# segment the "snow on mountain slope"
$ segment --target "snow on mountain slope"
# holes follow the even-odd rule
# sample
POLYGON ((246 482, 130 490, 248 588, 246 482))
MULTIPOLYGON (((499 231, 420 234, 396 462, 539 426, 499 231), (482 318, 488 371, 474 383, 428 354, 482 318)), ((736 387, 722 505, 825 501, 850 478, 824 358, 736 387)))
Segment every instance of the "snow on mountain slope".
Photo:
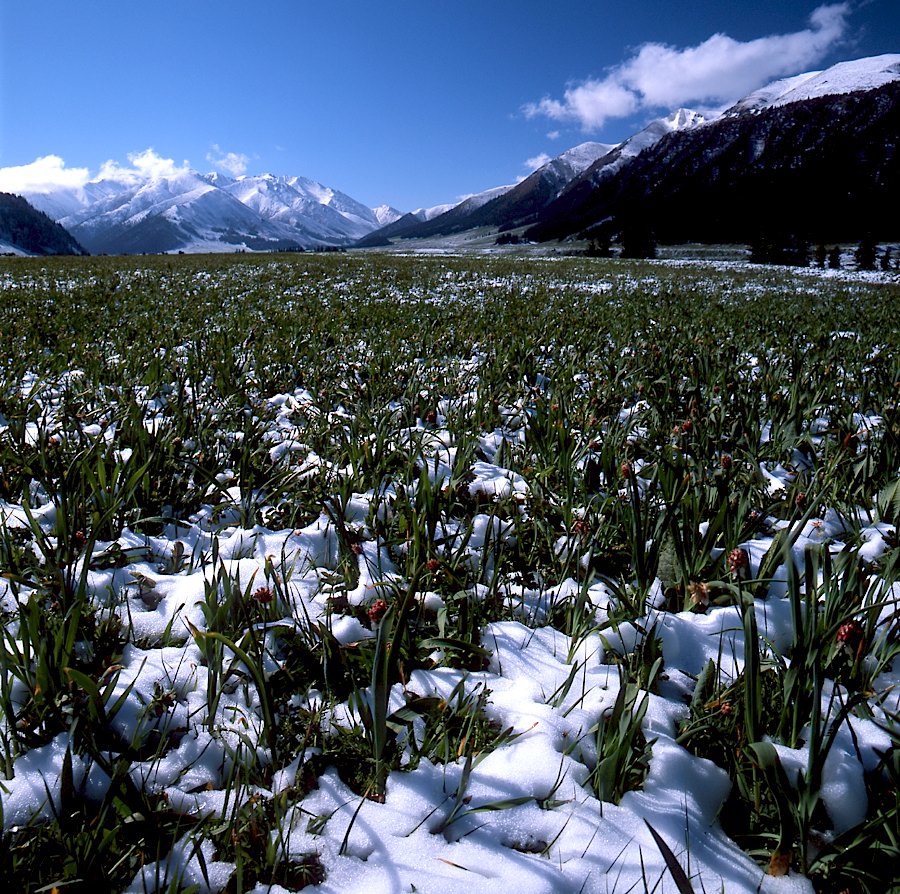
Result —
POLYGON ((825 70, 811 72, 773 82, 749 94, 727 110, 726 115, 731 116, 757 111, 761 109, 824 96, 873 89, 900 79, 900 54, 887 54, 871 57, 839 63, 825 70))
POLYGON ((302 195, 306 195, 321 205, 332 209, 349 220, 367 227, 367 231, 377 225, 377 219, 371 209, 346 194, 304 177, 291 177, 287 182, 302 195))
POLYGON ((402 212, 386 204, 383 204, 373 209, 371 209, 378 223, 379 227, 384 226, 397 220, 403 216, 402 212))
POLYGON ((481 207, 490 201, 508 192, 512 187, 512 185, 503 185, 505 186, 494 187, 476 194, 465 197, 462 201, 451 207, 458 210, 469 212, 481 207))
POLYGON ((185 168, 169 172, 167 176, 100 178, 78 187, 28 195, 33 204, 74 233, 93 251, 153 251, 168 250, 205 251, 255 246, 259 248, 336 246, 348 244, 382 225, 376 212, 347 195, 306 178, 267 175, 233 178, 218 173, 200 174, 185 168))
POLYGON ((115 252, 181 250, 200 250, 197 245, 229 247, 236 243, 244 244, 245 238, 276 242, 287 239, 285 235, 267 224, 259 215, 223 190, 212 186, 196 173, 155 180, 91 205, 65 220, 64 226, 92 251, 115 252))
POLYGON ((378 224, 374 212, 357 202, 305 178, 265 175, 241 177, 224 187, 224 191, 238 199, 242 204, 254 211, 264 220, 287 227, 317 232, 320 238, 335 243, 356 239, 376 228, 378 224))
POLYGON ((417 209, 410 214, 421 221, 429 221, 450 210, 455 207, 458 203, 448 203, 425 208, 417 209))
POLYGON ((646 149, 654 145, 668 134, 693 128, 703 124, 708 120, 701 114, 692 110, 679 108, 668 115, 654 120, 641 130, 599 158, 580 175, 576 176, 566 189, 578 189, 582 180, 589 179, 595 183, 615 174, 624 166, 646 149))
POLYGON ((616 148, 618 144, 609 144, 594 142, 586 142, 569 149, 547 163, 546 167, 551 169, 570 180, 585 170, 596 161, 608 154, 616 148))
POLYGON ((670 133, 686 130, 703 124, 707 120, 702 114, 689 109, 679 108, 668 115, 654 120, 644 128, 621 144, 622 155, 626 157, 632 157, 637 155, 646 148, 654 144, 670 133))

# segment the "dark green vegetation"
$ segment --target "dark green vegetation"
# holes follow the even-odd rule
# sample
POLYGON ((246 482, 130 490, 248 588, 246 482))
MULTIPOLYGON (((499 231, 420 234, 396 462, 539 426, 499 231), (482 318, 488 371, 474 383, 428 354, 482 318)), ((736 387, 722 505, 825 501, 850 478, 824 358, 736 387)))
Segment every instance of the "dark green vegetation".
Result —
MULTIPOLYGON (((741 674, 725 681, 712 663, 698 677, 678 741, 726 769, 735 783, 719 818, 727 832, 766 867, 806 871, 822 892, 885 889, 898 849, 900 721, 882 708, 876 681, 898 654, 896 523, 900 514, 900 287, 757 269, 654 265, 595 259, 539 260, 340 256, 9 261, 0 270, 0 506, 28 508, 25 523, 0 525, 0 572, 20 604, 9 607, 0 652, 0 768, 9 780, 15 759, 68 733, 60 793, 51 818, 4 833, 0 874, 14 889, 71 882, 70 890, 121 889, 188 832, 213 845, 206 858, 236 864, 229 891, 274 881, 292 890, 323 878, 315 853, 285 858, 279 830, 329 766, 359 795, 383 801, 390 772, 462 762, 461 783, 434 832, 445 833, 466 809, 465 783, 481 758, 518 737, 485 715, 489 694, 459 686, 449 698, 413 696, 399 709, 389 703, 390 688, 418 669, 482 670, 491 656, 484 625, 506 618, 555 627, 577 642, 635 621, 641 634, 632 647, 609 653, 620 680, 619 696, 586 733, 596 751, 586 787, 600 800, 616 801, 643 784, 652 748, 641 729, 649 692, 659 693, 667 675, 664 648, 647 621, 646 601, 661 581, 661 614, 736 605, 748 645, 741 674), (325 515, 336 535, 335 559, 319 584, 330 595, 324 620, 290 615, 290 585, 272 557, 255 583, 237 583, 212 542, 198 558, 174 548, 165 554, 166 576, 200 563, 208 570, 200 623, 190 626, 209 708, 197 723, 219 735, 217 705, 239 686, 253 692, 260 737, 235 744, 225 809, 213 818, 189 814, 139 786, 128 769, 176 749, 185 729, 163 725, 125 742, 114 720, 130 693, 111 698, 124 649, 179 644, 173 627, 161 642, 145 643, 88 591, 88 571, 127 567, 136 558, 116 541, 126 527, 149 541, 206 510, 224 526, 299 529, 325 515), (820 789, 823 767, 842 719, 851 716, 879 722, 894 743, 866 773, 869 810, 865 822, 829 841, 820 789), (783 652, 761 638, 753 606, 767 603, 771 579, 803 527, 828 515, 845 520, 838 554, 810 548, 785 581, 794 638, 783 652), (349 602, 372 544, 383 544, 397 570, 397 580, 363 605, 349 602), (275 462, 270 451, 278 406, 269 397, 305 392, 290 421, 303 446, 296 462, 275 462), (528 489, 496 493, 472 487, 479 460, 518 474, 528 489), (811 763, 796 792, 766 736, 790 748, 809 743, 811 763), (98 802, 76 796, 79 762, 96 763, 112 782, 98 802), (437 433, 457 454, 447 478, 429 478, 427 447, 437 433), (570 578, 576 592, 539 611, 525 605, 522 589, 544 592, 570 578), (348 644, 332 635, 330 621, 350 617, 376 635, 348 644), (861 557, 862 528, 881 522, 886 550, 874 559, 861 557), (269 798, 258 793, 299 756, 296 781, 269 798), (759 566, 750 569, 740 546, 752 538, 772 540, 759 566), (356 709, 357 724, 331 729, 324 715, 345 702, 356 709), (363 525, 349 516, 354 494, 369 493, 372 509, 363 525), (495 532, 475 554, 468 547, 478 518, 495 532), (598 580, 613 594, 603 612, 587 595, 598 580), (784 487, 771 487, 760 466, 788 469, 784 487), (843 687, 823 713, 827 679, 843 687), (441 597, 437 610, 419 599, 425 591, 441 597), (316 706, 299 698, 313 689, 322 695, 316 706)), ((161 685, 145 706, 147 716, 168 717, 181 695, 161 685)), ((145 606, 159 600, 150 577, 132 583, 145 606)))
POLYGON ((8 244, 28 253, 39 255, 85 255, 85 251, 69 233, 45 214, 35 209, 24 199, 19 196, 0 192, 0 241, 8 244))
MULTIPOLYGON (((542 242, 573 237, 631 243, 636 235, 652 233, 661 244, 724 243, 785 246, 802 243, 856 242, 869 236, 884 242, 900 238, 900 225, 894 210, 900 200, 900 83, 893 82, 876 89, 818 97, 774 107, 729 114, 700 126, 653 134, 654 142, 632 157, 627 140, 570 180, 562 175, 555 159, 503 194, 479 205, 463 203, 427 221, 410 214, 362 239, 359 246, 402 245, 402 240, 448 236, 485 227, 516 231, 523 240, 542 242)), ((798 263, 788 258, 769 257, 769 262, 798 263)))
POLYGON ((537 223, 526 231, 525 237, 540 241, 586 232, 590 235, 620 234, 637 225, 652 228, 661 243, 704 242, 753 242, 763 238, 800 238, 810 241, 857 241, 870 232, 881 240, 897 239, 900 227, 892 210, 900 193, 900 157, 896 136, 900 127, 900 84, 892 83, 874 90, 822 97, 722 119, 700 127, 670 134, 635 158, 613 178, 603 175, 603 159, 571 183, 554 202, 543 209, 537 223))

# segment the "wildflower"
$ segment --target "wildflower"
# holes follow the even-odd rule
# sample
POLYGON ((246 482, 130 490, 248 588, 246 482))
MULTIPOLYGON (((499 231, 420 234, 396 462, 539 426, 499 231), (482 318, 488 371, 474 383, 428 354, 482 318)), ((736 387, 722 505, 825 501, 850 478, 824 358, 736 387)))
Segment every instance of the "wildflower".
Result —
POLYGON ((261 605, 266 605, 272 602, 273 598, 273 592, 271 588, 267 586, 260 586, 253 592, 253 599, 261 605))
POLYGON ((587 521, 583 519, 578 519, 573 523, 572 533, 581 538, 586 537, 590 532, 590 527, 587 521))
POLYGON ((746 579, 749 574, 749 555, 746 550, 739 548, 735 548, 728 553, 727 560, 728 568, 732 575, 740 580, 746 579))
POLYGON ((440 560, 436 558, 430 558, 426 563, 426 568, 428 572, 433 574, 439 571, 441 566, 440 560))
POLYGON ((627 478, 631 477, 633 471, 632 466, 630 462, 625 461, 621 463, 620 470, 622 476, 627 478))
POLYGON ((728 471, 732 466, 733 460, 731 455, 726 453, 721 455, 719 462, 720 466, 723 471, 728 471))
POLYGON ((804 492, 798 492, 795 496, 794 500, 795 506, 799 509, 803 509, 807 504, 807 494, 804 492))
POLYGON ((695 606, 701 609, 705 609, 709 604, 710 594, 708 583, 692 581, 688 585, 687 589, 689 594, 691 606, 695 606))
POLYGON ((83 549, 87 542, 87 536, 83 530, 77 530, 73 535, 72 539, 75 550, 79 551, 83 549))
POLYGON ((859 659, 862 655, 865 645, 865 632, 861 623, 854 618, 840 625, 836 635, 836 641, 840 650, 852 658, 859 659))
POLYGON ((369 608, 367 614, 369 619, 373 624, 377 623, 381 620, 388 610, 388 603, 383 599, 376 599, 369 608))

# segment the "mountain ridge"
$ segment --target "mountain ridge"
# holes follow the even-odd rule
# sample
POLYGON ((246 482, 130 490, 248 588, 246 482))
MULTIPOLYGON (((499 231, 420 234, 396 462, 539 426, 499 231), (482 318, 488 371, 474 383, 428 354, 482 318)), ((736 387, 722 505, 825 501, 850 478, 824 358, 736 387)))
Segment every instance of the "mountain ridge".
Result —
POLYGON ((341 192, 304 177, 266 174, 235 176, 154 164, 152 149, 136 157, 134 170, 107 163, 96 178, 77 187, 23 193, 29 202, 65 227, 79 243, 94 253, 299 249, 389 245, 405 239, 440 238, 479 229, 500 234, 515 230, 528 241, 577 237, 621 238, 624 230, 640 225, 665 241, 748 240, 765 227, 816 233, 818 238, 859 238, 863 226, 893 232, 893 217, 886 208, 897 198, 897 96, 900 92, 900 54, 883 54, 771 81, 714 115, 681 108, 654 120, 619 144, 584 142, 554 157, 519 182, 486 190, 458 201, 404 214, 385 205, 373 210, 341 192))
POLYGON ((664 242, 751 242, 768 234, 795 235, 817 241, 857 240, 870 232, 886 239, 900 234, 893 210, 900 198, 900 83, 900 79, 873 89, 829 94, 757 110, 750 115, 725 116, 700 127, 670 134, 637 156, 615 176, 593 182, 586 177, 569 185, 566 192, 544 210, 541 221, 525 231, 524 238, 540 242, 576 236, 620 239, 625 232, 640 227, 664 242))
POLYGON ((388 206, 372 209, 341 192, 304 177, 265 174, 232 178, 219 173, 204 174, 184 168, 161 176, 93 179, 84 185, 46 192, 24 192, 24 197, 63 226, 93 253, 138 253, 145 252, 302 249, 345 246, 400 214, 388 206))
MULTIPOLYGON (((863 94, 860 104, 875 103, 873 92, 884 88, 889 94, 900 81, 900 54, 887 54, 839 63, 826 69, 776 80, 750 93, 719 114, 706 116, 688 109, 678 109, 652 122, 564 182, 552 182, 552 168, 561 155, 503 194, 467 214, 459 205, 428 222, 405 219, 403 224, 370 233, 359 245, 390 245, 392 240, 457 234, 481 227, 495 227, 498 233, 524 228, 525 241, 544 241, 581 235, 620 238, 623 229, 636 227, 637 206, 643 215, 663 213, 663 223, 648 221, 646 226, 662 238, 688 242, 702 232, 706 239, 722 239, 726 234, 716 224, 728 218, 714 203, 740 201, 753 210, 753 232, 730 219, 728 233, 739 241, 750 241, 763 226, 761 207, 766 201, 773 209, 783 204, 758 176, 748 178, 754 187, 714 196, 688 162, 680 159, 679 146, 689 155, 691 146, 701 146, 698 152, 720 156, 720 163, 738 177, 747 157, 753 163, 753 147, 746 148, 745 159, 717 150, 713 143, 724 134, 726 143, 740 143, 739 130, 757 134, 750 141, 774 142, 755 119, 774 120, 797 137, 790 118, 804 118, 801 106, 820 110, 815 114, 825 142, 817 145, 808 131, 802 143, 811 154, 824 145, 835 146, 842 140, 826 110, 846 108, 848 95, 863 94), (676 226, 677 212, 649 197, 657 190, 661 195, 678 194, 686 209, 692 202, 691 192, 704 201, 710 225, 705 227, 695 214, 681 212, 686 225, 676 226), (679 189, 679 178, 690 175, 691 188, 679 189), (629 212, 627 202, 637 203, 629 212)), ((831 165, 795 154, 782 140, 783 159, 774 163, 815 170, 820 178, 837 183, 852 175, 853 155, 845 146, 825 151, 831 165)), ((820 209, 823 203, 809 199, 815 192, 801 175, 802 189, 775 178, 785 193, 820 209)), ((815 215, 787 216, 781 224, 814 231, 815 215)), ((862 217, 861 202, 837 203, 847 213, 862 217)), ((859 137, 869 132, 858 123, 849 125, 847 113, 837 117, 859 137)), ((874 201, 877 194, 858 182, 853 188, 874 201)), ((852 234, 835 226, 827 231, 859 238, 858 225, 852 234)), ((876 138, 890 145, 890 133, 876 138)), ((880 175, 868 165, 870 179, 880 175)), ((712 180, 721 184, 721 170, 712 180)), ((833 221, 834 214, 821 219, 833 221)))

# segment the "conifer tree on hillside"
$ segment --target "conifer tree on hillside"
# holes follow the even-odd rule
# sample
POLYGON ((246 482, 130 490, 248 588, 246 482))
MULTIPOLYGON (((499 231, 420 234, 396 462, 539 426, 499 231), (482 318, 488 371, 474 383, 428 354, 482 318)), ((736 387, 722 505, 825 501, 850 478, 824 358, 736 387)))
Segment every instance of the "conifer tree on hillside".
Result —
POLYGON ((855 258, 857 269, 870 271, 876 269, 877 253, 877 247, 874 240, 871 236, 867 236, 862 239, 857 248, 855 254, 855 258))

